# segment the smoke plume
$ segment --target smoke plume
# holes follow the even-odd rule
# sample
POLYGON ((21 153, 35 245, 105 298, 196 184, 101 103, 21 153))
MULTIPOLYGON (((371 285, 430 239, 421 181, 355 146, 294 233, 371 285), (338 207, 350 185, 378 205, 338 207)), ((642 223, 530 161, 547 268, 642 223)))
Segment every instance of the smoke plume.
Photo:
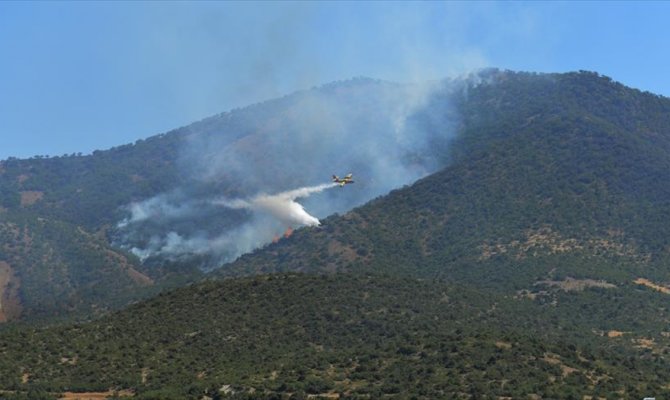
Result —
POLYGON ((318 193, 330 188, 337 186, 337 184, 331 183, 310 187, 306 187, 280 193, 273 195, 262 194, 255 197, 250 200, 244 200, 240 199, 230 200, 222 199, 216 200, 212 203, 234 209, 244 208, 268 213, 283 223, 288 226, 316 226, 320 225, 319 219, 311 215, 305 210, 303 206, 295 201, 297 198, 305 198, 315 193, 318 193))
POLYGON ((183 178, 172 189, 146 200, 128 205, 115 233, 115 242, 144 259, 155 257, 181 260, 196 256, 204 269, 217 267, 270 242, 288 227, 316 226, 320 219, 334 213, 343 213, 391 190, 407 185, 445 165, 449 158, 449 144, 457 129, 459 121, 453 94, 466 92, 469 85, 478 83, 479 77, 473 76, 468 79, 412 84, 397 84, 362 78, 332 84, 215 116, 182 129, 184 142, 179 162, 183 178), (340 190, 327 190, 333 184, 320 184, 325 178, 353 172, 356 183, 340 190))

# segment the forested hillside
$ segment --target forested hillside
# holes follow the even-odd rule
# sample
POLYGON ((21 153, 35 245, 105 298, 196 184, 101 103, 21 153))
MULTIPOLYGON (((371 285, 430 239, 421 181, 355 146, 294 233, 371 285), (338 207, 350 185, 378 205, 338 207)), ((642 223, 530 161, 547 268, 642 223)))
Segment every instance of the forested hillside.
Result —
POLYGON ((36 393, 130 390, 139 398, 251 398, 255 399, 296 398, 319 395, 337 398, 466 398, 527 397, 575 399, 588 395, 606 398, 640 398, 649 393, 659 396, 666 394, 670 368, 665 356, 670 344, 661 324, 647 320, 667 300, 650 291, 631 291, 627 288, 592 287, 569 293, 550 289, 555 302, 537 302, 526 296, 503 296, 443 282, 381 275, 343 274, 325 275, 285 275, 281 274, 220 282, 210 282, 168 293, 101 320, 83 325, 42 330, 16 329, 5 331, 0 338, 0 388, 36 393), (618 302, 621 308, 612 314, 589 314, 607 302, 618 302))
POLYGON ((151 293, 147 290, 160 276, 143 268, 136 257, 110 245, 107 231, 114 225, 120 207, 134 199, 151 195, 163 188, 176 177, 176 151, 182 136, 178 131, 134 144, 97 152, 89 156, 74 155, 48 158, 40 156, 25 160, 11 159, 0 161, 0 259, 6 266, 9 286, 0 285, 0 290, 9 301, 2 304, 15 304, 8 319, 39 319, 68 316, 83 316, 100 313, 111 307, 124 306, 129 300, 151 293))
POLYGON ((216 272, 222 275, 272 271, 391 270, 431 277, 437 276, 486 287, 512 289, 530 288, 537 280, 571 277, 606 279, 623 284, 640 277, 660 282, 670 282, 667 266, 669 237, 667 218, 670 213, 670 100, 631 89, 592 73, 550 75, 495 73, 489 78, 497 83, 477 86, 461 98, 462 131, 444 156, 451 160, 449 166, 406 189, 396 191, 340 217, 325 219, 322 227, 306 229, 216 272))
MULTIPOLYGON (((0 162, 0 225, 4 240, 0 248, 5 319, 95 314, 166 287, 198 279, 204 265, 210 270, 264 242, 262 237, 247 239, 245 229, 250 213, 208 205, 212 197, 275 190, 312 182, 332 172, 331 168, 307 168, 308 163, 339 156, 348 168, 356 167, 358 183, 309 202, 309 209, 343 212, 371 197, 444 165, 448 168, 419 182, 419 190, 393 193, 388 198, 359 209, 338 221, 326 219, 321 230, 297 232, 295 237, 273 245, 258 258, 221 269, 223 275, 263 271, 320 269, 331 270, 356 263, 372 269, 402 267, 479 283, 506 281, 499 273, 515 275, 525 287, 549 272, 584 276, 583 253, 594 258, 587 266, 621 282, 641 275, 662 282, 669 279, 664 271, 668 181, 668 99, 634 90, 593 73, 533 74, 489 70, 467 80, 448 82, 421 90, 366 79, 342 82, 216 116, 169 133, 87 156, 37 157, 27 160, 10 159, 0 162), (303 137, 321 122, 348 119, 327 136, 337 138, 344 128, 353 130, 343 137, 366 137, 365 141, 330 141, 317 146, 319 151, 302 160, 292 160, 284 148, 294 152, 317 144, 303 137), (147 200, 145 222, 120 227, 128 216, 129 205, 147 200), (400 139, 397 155, 376 151, 383 163, 370 162, 370 150, 400 139), (258 168, 247 170, 229 161, 235 152, 258 161, 258 168), (539 263, 523 257, 529 251, 551 257, 539 263), (396 100, 409 93, 417 97, 412 102, 396 100), (390 122, 400 118, 402 130, 390 122), (303 171, 312 178, 301 181, 303 171), (473 270, 472 263, 485 265, 473 270)), ((265 235, 270 238, 287 228, 267 222, 265 235)))
MULTIPOLYGON (((240 247, 223 246, 216 254, 211 241, 220 241, 222 231, 231 230, 230 238, 236 237, 235 231, 251 219, 249 213, 210 205, 212 199, 227 195, 251 195, 264 191, 289 189, 292 184, 314 183, 295 172, 306 169, 299 165, 280 169, 267 154, 278 151, 271 144, 287 147, 302 140, 303 130, 310 130, 313 113, 340 113, 329 118, 356 113, 349 123, 361 125, 356 129, 366 130, 374 119, 390 118, 382 108, 370 114, 350 104, 352 100, 372 106, 371 98, 399 99, 396 84, 360 79, 333 84, 221 114, 165 134, 89 155, 39 156, 25 160, 11 158, 0 162, 0 230, 3 240, 0 244, 0 298, 7 298, 1 320, 18 319, 30 320, 96 314, 167 287, 198 279, 205 269, 215 268, 231 257, 253 248, 253 243, 264 243, 262 238, 240 247), (244 168, 231 172, 226 163, 237 152, 258 160, 263 168, 244 168), (144 200, 161 204, 145 212, 141 223, 127 222, 144 200), (162 240, 176 237, 184 240, 173 253, 164 251, 169 245, 162 240), (174 210, 190 208, 181 219, 171 219, 174 210), (264 167, 268 180, 258 179, 264 167), (205 242, 194 250, 188 244, 205 242)), ((353 201, 360 203, 368 199, 366 192, 359 190, 355 196, 338 196, 342 208, 353 201)), ((334 172, 330 168, 313 172, 319 184, 334 172)), ((266 229, 270 238, 288 227, 277 226, 278 232, 266 229)))
MULTIPOLYGON (((303 398, 318 395, 331 398, 484 398, 613 399, 668 395, 670 338, 668 227, 670 162, 670 100, 634 90, 593 73, 535 74, 490 71, 480 75, 482 82, 444 97, 435 94, 412 119, 414 126, 442 126, 434 123, 447 99, 459 112, 458 133, 446 148, 436 146, 446 168, 343 214, 327 217, 319 227, 301 229, 209 274, 211 280, 172 291, 86 324, 43 328, 6 326, 0 333, 0 386, 10 396, 68 391, 128 390, 140 398, 303 398)), ((190 266, 185 262, 161 265, 167 271, 190 266)))

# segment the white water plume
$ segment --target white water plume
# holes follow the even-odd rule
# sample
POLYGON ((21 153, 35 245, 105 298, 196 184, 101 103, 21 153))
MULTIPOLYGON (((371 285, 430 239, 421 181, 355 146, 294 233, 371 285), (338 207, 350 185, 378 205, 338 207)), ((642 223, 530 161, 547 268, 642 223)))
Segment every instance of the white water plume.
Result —
POLYGON ((216 116, 184 128, 179 133, 183 144, 177 165, 181 178, 169 189, 150 198, 126 206, 115 233, 116 244, 131 251, 143 259, 159 258, 185 260, 197 256, 199 265, 206 269, 217 267, 270 242, 288 227, 317 226, 321 217, 344 212, 438 170, 448 161, 448 146, 459 125, 459 114, 452 101, 452 93, 460 93, 471 85, 465 80, 431 82, 424 84, 398 84, 362 78, 331 84, 216 116), (325 177, 344 172, 353 172, 357 183, 338 190, 326 190, 337 185, 330 183, 283 191, 287 188, 323 181, 325 177))
POLYGON ((266 212, 273 216, 288 226, 316 226, 320 225, 319 219, 311 215, 305 210, 303 206, 294 200, 308 197, 313 194, 321 192, 329 188, 337 186, 337 183, 327 183, 319 185, 301 188, 283 192, 274 195, 262 194, 256 196, 248 200, 238 199, 232 200, 220 199, 213 201, 213 204, 220 205, 230 208, 237 209, 244 208, 266 212))

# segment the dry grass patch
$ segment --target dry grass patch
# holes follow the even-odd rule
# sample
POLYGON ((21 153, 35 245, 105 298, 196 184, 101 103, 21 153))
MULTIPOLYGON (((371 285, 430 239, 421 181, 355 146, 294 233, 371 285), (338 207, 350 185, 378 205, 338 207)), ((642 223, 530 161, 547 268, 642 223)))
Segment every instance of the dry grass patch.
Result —
POLYGON ((624 332, 615 330, 611 330, 607 332, 607 337, 610 338, 615 338, 620 337, 629 332, 624 332))
POLYGON ((66 392, 61 395, 60 400, 102 400, 113 397, 134 397, 134 392, 128 390, 114 391, 110 390, 105 392, 66 392))
POLYGON ((640 348, 649 349, 653 349, 656 342, 652 339, 644 338, 639 338, 637 339, 632 339, 632 341, 635 345, 635 347, 640 348))
POLYGON ((507 342, 499 341, 497 341, 496 340, 495 345, 497 348, 507 350, 512 348, 512 344, 507 342))

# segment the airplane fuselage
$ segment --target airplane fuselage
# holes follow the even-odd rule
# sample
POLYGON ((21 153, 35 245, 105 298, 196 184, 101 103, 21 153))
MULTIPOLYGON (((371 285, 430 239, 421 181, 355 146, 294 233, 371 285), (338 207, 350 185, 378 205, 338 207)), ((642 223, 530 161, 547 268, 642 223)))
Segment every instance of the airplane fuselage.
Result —
POLYGON ((340 179, 337 175, 333 175, 332 178, 333 182, 337 183, 342 187, 347 184, 355 183, 352 179, 352 175, 351 173, 340 179))

